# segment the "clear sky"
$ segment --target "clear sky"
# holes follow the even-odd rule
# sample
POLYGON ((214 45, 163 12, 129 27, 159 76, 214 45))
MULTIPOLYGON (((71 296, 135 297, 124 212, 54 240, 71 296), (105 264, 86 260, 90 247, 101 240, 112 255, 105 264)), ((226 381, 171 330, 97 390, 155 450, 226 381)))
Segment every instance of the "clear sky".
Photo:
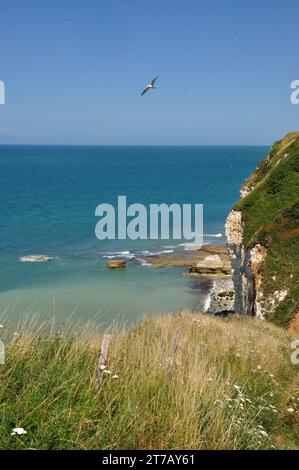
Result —
POLYGON ((0 79, 6 84, 6 104, 0 106, 0 143, 115 144, 269 144, 289 131, 299 129, 299 107, 290 103, 290 82, 299 78, 299 0, 47 0, 0 0, 0 79), (161 75, 157 90, 140 97, 140 90, 156 75, 161 75))

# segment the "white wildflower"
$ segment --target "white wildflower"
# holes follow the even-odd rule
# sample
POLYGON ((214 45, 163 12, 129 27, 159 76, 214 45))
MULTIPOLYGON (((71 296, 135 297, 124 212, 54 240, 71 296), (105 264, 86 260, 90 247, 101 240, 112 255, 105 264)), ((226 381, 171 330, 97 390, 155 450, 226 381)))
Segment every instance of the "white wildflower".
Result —
POLYGON ((287 410, 289 413, 293 413, 294 412, 294 408, 290 408, 292 407, 288 408, 287 410))
POLYGON ((14 428, 12 432, 11 431, 11 435, 22 435, 27 434, 27 431, 23 428, 14 428))
POLYGON ((119 379, 119 376, 116 374, 112 376, 112 379, 119 379))
POLYGON ((104 373, 108 375, 111 375, 112 373, 112 371, 108 370, 104 370, 104 373))

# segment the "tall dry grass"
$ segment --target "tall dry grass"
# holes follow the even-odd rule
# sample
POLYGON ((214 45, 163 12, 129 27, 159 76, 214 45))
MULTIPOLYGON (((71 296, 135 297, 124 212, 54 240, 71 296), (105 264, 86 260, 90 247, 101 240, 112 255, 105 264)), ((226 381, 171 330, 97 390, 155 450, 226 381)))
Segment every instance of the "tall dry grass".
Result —
POLYGON ((16 332, 6 325, 1 331, 1 339, 6 343, 6 363, 0 366, 0 449, 230 449, 299 448, 299 398, 296 367, 290 363, 290 336, 284 331, 270 324, 249 318, 233 318, 225 320, 186 312, 178 317, 173 315, 146 318, 131 328, 113 331, 106 368, 112 373, 106 373, 101 388, 96 391, 97 363, 103 333, 90 323, 83 327, 68 325, 59 333, 51 322, 39 325, 37 320, 27 320, 19 325, 16 332), (23 427, 28 433, 21 436, 10 435, 14 427, 23 427))

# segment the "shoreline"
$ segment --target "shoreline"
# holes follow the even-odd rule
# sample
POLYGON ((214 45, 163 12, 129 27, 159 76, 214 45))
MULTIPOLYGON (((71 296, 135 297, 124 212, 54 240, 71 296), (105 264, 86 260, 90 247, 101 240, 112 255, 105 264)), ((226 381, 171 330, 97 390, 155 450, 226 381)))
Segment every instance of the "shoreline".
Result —
MULTIPOLYGON (((109 268, 109 263, 116 262, 116 271, 120 270, 117 266, 122 266, 121 270, 125 270, 126 264, 130 274, 137 269, 147 268, 156 269, 176 268, 176 272, 175 276, 185 276, 190 278, 190 288, 199 300, 198 311, 203 312, 208 314, 212 314, 233 308, 232 302, 228 302, 228 292, 232 290, 231 286, 232 282, 230 272, 230 259, 225 245, 215 245, 211 243, 203 245, 200 249, 186 250, 183 244, 174 246, 166 246, 156 251, 145 250, 142 252, 132 252, 128 250, 116 252, 108 252, 100 256, 100 268, 107 282, 113 282, 113 278, 109 281, 110 278, 106 272, 109 268)), ((20 258, 21 265, 26 261, 30 264, 51 264, 62 259, 56 257, 54 258, 47 255, 31 255, 20 258)), ((166 283, 164 297, 168 295, 166 283)), ((181 310, 183 305, 179 305, 176 309, 181 310)), ((192 308, 190 305, 186 304, 185 308, 192 308)), ((148 277, 144 271, 145 279, 148 277)), ((158 312, 160 308, 156 305, 158 312)), ((119 279, 123 279, 122 275, 119 279)))
POLYGON ((149 263, 148 267, 157 269, 168 266, 185 268, 189 270, 183 274, 187 276, 198 278, 203 277, 211 279, 213 282, 211 289, 208 290, 205 298, 203 313, 214 315, 217 314, 227 314, 233 312, 234 306, 234 299, 235 295, 231 271, 230 257, 225 245, 216 245, 208 244, 202 246, 199 250, 191 251, 181 251, 158 255, 157 256, 145 257, 144 262, 149 263))

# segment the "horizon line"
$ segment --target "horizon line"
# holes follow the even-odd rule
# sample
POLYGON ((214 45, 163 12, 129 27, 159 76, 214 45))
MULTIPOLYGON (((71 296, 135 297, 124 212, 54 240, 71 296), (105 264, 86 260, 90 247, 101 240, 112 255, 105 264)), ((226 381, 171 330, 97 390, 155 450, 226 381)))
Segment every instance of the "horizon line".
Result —
POLYGON ((266 144, 88 144, 84 143, 80 144, 57 143, 0 143, 0 147, 3 146, 36 146, 60 147, 265 147, 273 145, 268 143, 266 144))

